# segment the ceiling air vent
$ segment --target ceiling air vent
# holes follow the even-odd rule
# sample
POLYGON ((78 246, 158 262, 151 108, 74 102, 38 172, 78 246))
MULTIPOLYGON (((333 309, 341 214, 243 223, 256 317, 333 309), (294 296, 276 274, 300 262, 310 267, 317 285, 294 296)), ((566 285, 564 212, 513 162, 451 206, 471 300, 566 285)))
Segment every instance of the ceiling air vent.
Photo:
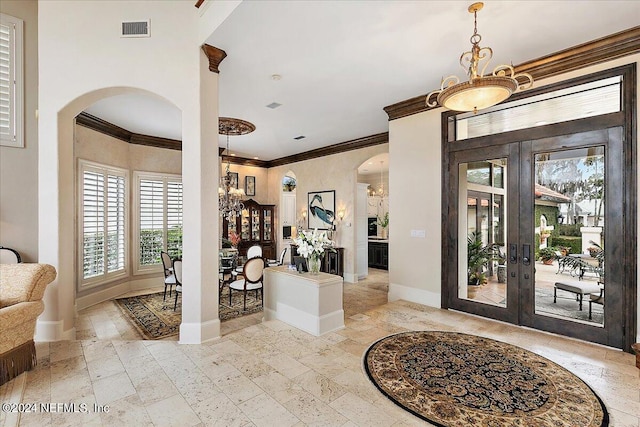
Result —
POLYGON ((280 107, 282 104, 276 102, 272 102, 266 106, 267 108, 274 109, 280 107))
POLYGON ((121 37, 150 37, 150 20, 145 20, 143 21, 136 21, 122 22, 122 30, 121 37))
POLYGON ((301 140, 305 138, 305 136, 304 135, 301 135, 296 137, 292 138, 295 140, 301 140))

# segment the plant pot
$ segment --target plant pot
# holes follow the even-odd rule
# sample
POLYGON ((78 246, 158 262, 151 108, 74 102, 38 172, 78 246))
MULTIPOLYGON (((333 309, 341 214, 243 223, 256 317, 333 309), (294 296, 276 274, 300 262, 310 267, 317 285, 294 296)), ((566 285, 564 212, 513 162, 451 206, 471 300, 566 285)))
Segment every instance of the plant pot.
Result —
POLYGON ((505 265, 498 265, 497 268, 497 275, 498 283, 506 283, 507 271, 507 266, 505 265))
POLYGON ((468 291, 467 298, 472 299, 474 299, 477 295, 477 293, 480 287, 480 285, 475 285, 469 284, 468 287, 468 291))
POLYGON ((546 259, 541 261, 544 263, 542 264, 547 265, 552 265, 553 263, 553 259, 546 259))
POLYGON ((383 239, 387 239, 388 237, 388 235, 387 228, 382 228, 381 231, 381 238, 383 239))

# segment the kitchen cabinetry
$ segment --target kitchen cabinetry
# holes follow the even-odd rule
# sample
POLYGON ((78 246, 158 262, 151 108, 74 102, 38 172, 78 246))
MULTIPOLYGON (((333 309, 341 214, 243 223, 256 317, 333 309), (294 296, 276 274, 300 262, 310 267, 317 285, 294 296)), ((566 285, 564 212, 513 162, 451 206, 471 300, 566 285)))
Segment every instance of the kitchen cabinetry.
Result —
POLYGON ((274 205, 262 205, 251 199, 243 202, 245 207, 240 216, 229 221, 225 218, 223 222, 223 237, 228 238, 229 232, 234 231, 240 235, 241 241, 238 246, 239 256, 246 256, 247 249, 251 246, 258 244, 262 247, 263 257, 269 259, 275 259, 276 254, 273 225, 274 227, 274 205))
POLYGON ((373 268, 377 268, 387 270, 388 268, 388 242, 371 242, 371 240, 368 244, 368 266, 373 268))
POLYGON ((296 222, 296 193, 282 193, 282 205, 280 211, 280 220, 281 226, 295 226, 296 222))

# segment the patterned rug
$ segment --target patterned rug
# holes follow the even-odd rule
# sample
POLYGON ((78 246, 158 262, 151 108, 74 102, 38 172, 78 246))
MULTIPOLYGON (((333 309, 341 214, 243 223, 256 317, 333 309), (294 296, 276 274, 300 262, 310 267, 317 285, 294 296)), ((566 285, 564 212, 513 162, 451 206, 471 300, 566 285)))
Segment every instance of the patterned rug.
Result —
MULTIPOLYGON (((152 294, 116 299, 116 304, 135 328, 142 334, 145 339, 154 340, 167 338, 178 334, 181 321, 181 295, 178 299, 176 310, 174 312, 175 293, 171 297, 167 294, 166 301, 163 301, 163 292, 152 294)), ((240 291, 232 293, 232 304, 228 307, 229 299, 228 287, 224 287, 220 300, 219 311, 219 319, 223 321, 262 311, 261 300, 255 298, 253 291, 247 295, 247 310, 243 311, 243 295, 240 291)))
POLYGON ((609 417, 603 403, 583 381, 565 369, 551 361, 522 348, 485 338, 460 333, 419 331, 395 334, 377 341, 364 354, 364 367, 372 382, 393 402, 417 416, 438 426, 554 426, 609 426, 609 417))

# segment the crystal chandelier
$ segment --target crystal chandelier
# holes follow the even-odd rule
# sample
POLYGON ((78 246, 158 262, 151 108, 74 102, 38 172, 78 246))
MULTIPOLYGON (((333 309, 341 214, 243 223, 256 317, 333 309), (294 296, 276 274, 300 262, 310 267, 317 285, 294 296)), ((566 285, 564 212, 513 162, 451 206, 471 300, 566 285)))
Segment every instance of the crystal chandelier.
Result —
POLYGON ((245 194, 243 190, 236 187, 239 183, 233 182, 230 170, 230 162, 229 135, 244 135, 252 132, 256 129, 253 124, 239 119, 219 117, 219 133, 226 136, 226 143, 227 161, 225 173, 220 179, 219 196, 219 212, 227 221, 239 216, 244 208, 242 200, 245 194))
POLYGON ((524 90, 533 86, 533 77, 527 73, 516 74, 512 65, 498 65, 491 75, 484 76, 485 70, 493 54, 491 47, 480 47, 481 36, 477 31, 477 12, 483 8, 483 2, 477 2, 469 6, 468 11, 474 14, 474 32, 470 39, 472 46, 471 51, 465 52, 460 56, 460 65, 466 70, 469 77, 468 81, 460 83, 460 79, 454 75, 449 76, 441 81, 441 89, 433 91, 427 95, 426 102, 427 107, 434 107, 438 104, 451 110, 475 113, 479 110, 495 105, 505 100, 519 89, 524 90), (484 64, 479 71, 479 64, 482 60, 484 64), (438 95, 435 100, 431 100, 434 95, 438 95))

